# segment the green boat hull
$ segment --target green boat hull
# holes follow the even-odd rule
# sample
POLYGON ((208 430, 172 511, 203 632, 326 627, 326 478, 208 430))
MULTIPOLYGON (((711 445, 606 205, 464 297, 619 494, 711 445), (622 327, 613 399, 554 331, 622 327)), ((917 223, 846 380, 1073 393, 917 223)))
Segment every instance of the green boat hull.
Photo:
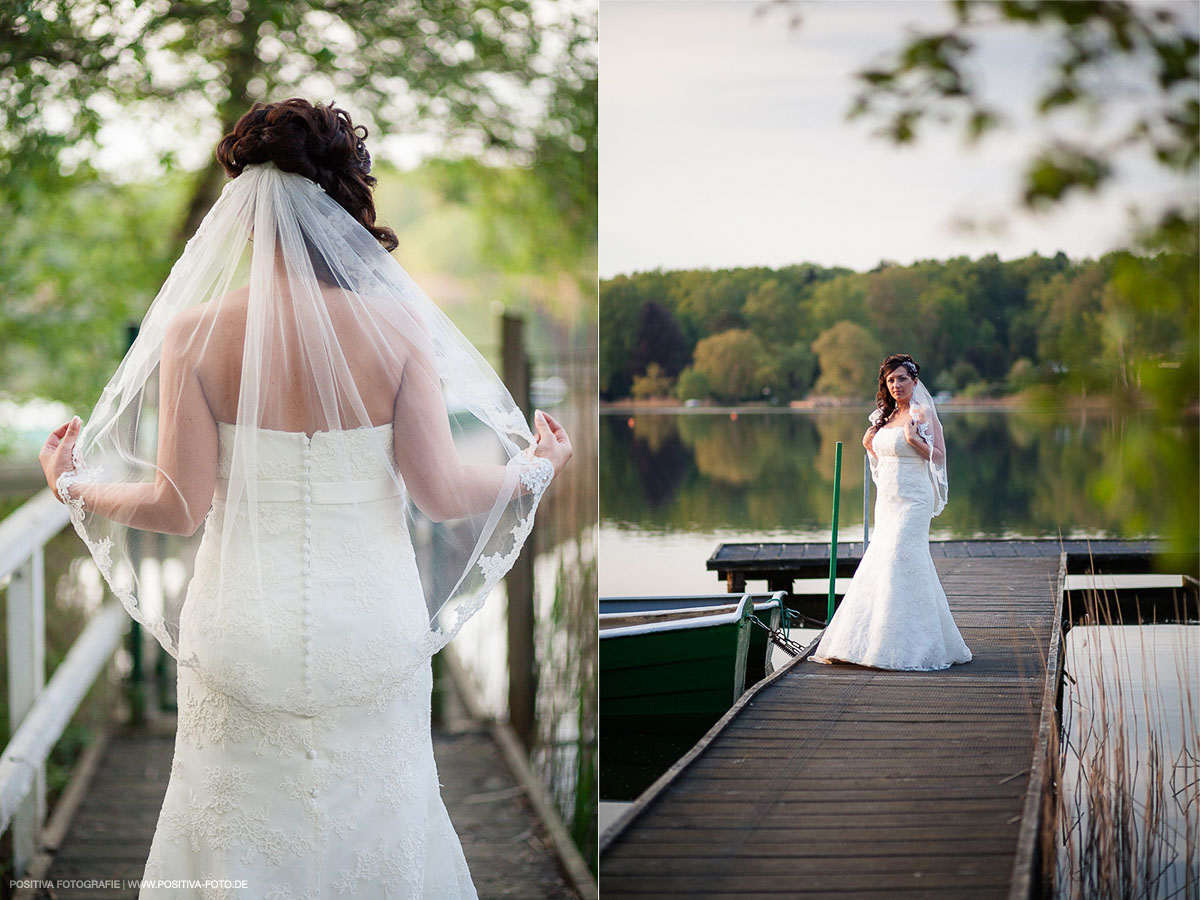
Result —
POLYGON ((766 675, 768 644, 767 632, 753 623, 749 614, 741 619, 718 625, 601 638, 600 643, 600 793, 605 800, 633 800, 694 745, 748 688, 766 675))

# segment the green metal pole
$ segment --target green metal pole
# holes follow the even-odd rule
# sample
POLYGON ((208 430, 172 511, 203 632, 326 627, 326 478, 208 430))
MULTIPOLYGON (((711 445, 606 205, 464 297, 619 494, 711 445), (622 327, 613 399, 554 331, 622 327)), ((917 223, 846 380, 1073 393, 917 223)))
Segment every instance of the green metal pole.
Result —
POLYGON ((835 596, 834 592, 837 568, 838 554, 838 543, 837 538, 840 501, 840 481, 842 454, 842 442, 838 441, 836 445, 834 483, 832 531, 830 554, 830 568, 827 613, 827 623, 833 618, 835 605, 835 596))

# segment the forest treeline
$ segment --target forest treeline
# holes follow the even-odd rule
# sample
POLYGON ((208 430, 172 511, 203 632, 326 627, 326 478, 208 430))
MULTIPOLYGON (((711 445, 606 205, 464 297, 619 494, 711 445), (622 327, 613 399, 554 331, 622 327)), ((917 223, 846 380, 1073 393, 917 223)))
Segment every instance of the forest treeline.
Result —
POLYGON ((902 265, 886 262, 867 272, 805 264, 784 267, 644 272, 603 280, 600 289, 600 387, 602 398, 673 396, 682 399, 791 401, 812 396, 857 397, 873 394, 878 364, 886 353, 909 352, 921 364, 924 380, 935 390, 970 396, 1001 396, 1037 386, 1059 386, 1076 394, 1160 395, 1150 383, 1167 378, 1195 404, 1198 282, 1193 254, 1164 252, 1147 256, 1119 250, 1095 260, 1072 261, 1063 253, 1002 261, 995 255, 902 265))

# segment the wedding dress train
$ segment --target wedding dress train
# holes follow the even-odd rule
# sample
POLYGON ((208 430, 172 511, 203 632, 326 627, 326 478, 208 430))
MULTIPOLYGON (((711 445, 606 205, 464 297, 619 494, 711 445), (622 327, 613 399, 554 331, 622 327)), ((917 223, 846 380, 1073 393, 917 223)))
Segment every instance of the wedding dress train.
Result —
POLYGON ((906 441, 903 428, 893 427, 877 431, 872 444, 878 459, 875 468, 876 491, 875 529, 850 586, 811 658, 814 662, 845 662, 891 670, 935 670, 970 661, 972 657, 955 623, 929 551, 929 528, 934 506, 934 493, 925 461, 906 441))
POLYGON ((180 625, 180 659, 195 655, 204 666, 178 668, 178 729, 169 783, 145 870, 141 900, 324 900, 335 897, 473 900, 476 896, 460 844, 440 796, 430 731, 431 666, 421 644, 429 619, 405 516, 405 500, 384 462, 394 463, 392 425, 312 434, 258 429, 258 471, 253 504, 241 499, 229 534, 222 531, 236 425, 218 426, 218 481, 180 625), (254 528, 256 541, 238 533, 254 528))

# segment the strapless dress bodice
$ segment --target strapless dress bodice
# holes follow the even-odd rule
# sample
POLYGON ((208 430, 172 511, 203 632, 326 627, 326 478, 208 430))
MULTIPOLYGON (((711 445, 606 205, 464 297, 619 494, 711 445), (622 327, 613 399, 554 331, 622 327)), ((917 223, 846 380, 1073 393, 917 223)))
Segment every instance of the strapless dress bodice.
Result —
POLYGON ((218 423, 217 498, 224 499, 234 472, 235 456, 241 453, 256 474, 254 493, 257 502, 283 502, 307 500, 317 504, 366 502, 403 494, 403 484, 397 472, 391 423, 336 431, 318 431, 310 435, 303 432, 266 429, 223 423, 218 423), (238 449, 241 434, 250 439, 242 450, 238 449))
POLYGON ((908 442, 905 436, 903 427, 883 428, 876 432, 871 445, 879 458, 890 458, 894 460, 922 463, 927 462, 908 442))

